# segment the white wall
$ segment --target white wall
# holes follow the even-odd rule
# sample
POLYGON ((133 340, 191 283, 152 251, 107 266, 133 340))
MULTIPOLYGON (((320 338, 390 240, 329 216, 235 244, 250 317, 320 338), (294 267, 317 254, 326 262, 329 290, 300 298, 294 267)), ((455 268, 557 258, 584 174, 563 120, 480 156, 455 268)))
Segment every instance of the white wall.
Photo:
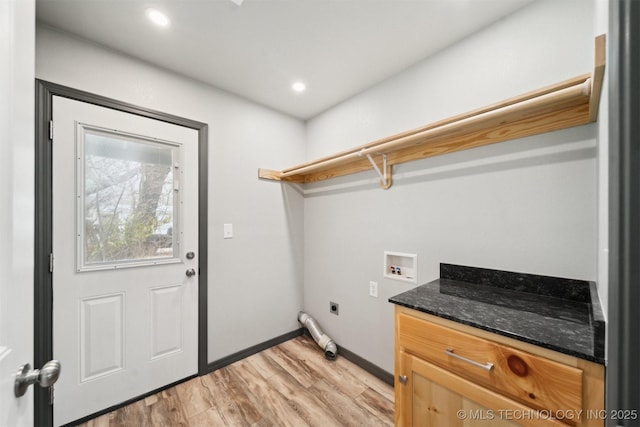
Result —
POLYGON ((277 168, 299 163, 303 160, 305 132, 302 122, 205 85, 148 65, 137 60, 45 27, 37 26, 36 77, 42 79, 149 108, 207 123, 209 127, 209 309, 208 360, 213 361, 298 328, 296 316, 302 305, 303 255, 302 196, 291 188, 282 188, 279 184, 257 180, 257 168, 266 165, 277 168), (233 223, 234 239, 223 240, 223 223, 233 223))
POLYGON ((304 187, 257 181, 256 170, 259 166, 282 168, 302 162, 305 151, 309 160, 502 100, 591 71, 593 62, 593 37, 601 28, 601 0, 541 0, 313 119, 305 124, 234 96, 45 27, 38 27, 36 77, 210 124, 210 207, 209 358, 210 362, 298 327, 295 314, 302 306, 316 318, 332 339, 388 371, 393 372, 393 307, 386 299, 411 287, 382 277, 382 255, 384 250, 418 253, 420 284, 438 277, 439 262, 445 262, 599 281, 602 301, 606 304, 606 197, 603 193, 606 161, 605 124, 599 123, 396 166, 391 190, 380 190, 371 171, 304 187), (222 223, 234 223, 235 239, 222 240, 222 223), (368 297, 368 280, 379 282, 379 298, 368 297), (328 314, 329 300, 340 303, 340 317, 328 314))
MULTIPOLYGON (((598 129, 597 137, 598 145, 598 250, 598 276, 597 281, 600 299, 606 318, 608 313, 608 295, 609 219, 609 148, 609 122, 608 118, 609 112, 608 67, 605 67, 604 82, 602 92, 597 125, 598 129)), ((594 34, 608 34, 609 2, 602 0, 593 0, 595 13, 594 34)), ((607 52, 607 58, 611 57, 611 52, 607 52)))
MULTIPOLYGON (((439 278, 438 263, 443 262, 588 280, 598 280, 598 184, 596 124, 570 129, 395 166, 394 185, 387 191, 378 188, 372 171, 314 184, 305 190, 305 264, 304 307, 336 342, 386 370, 393 373, 393 307, 386 299, 411 287, 382 277, 383 250, 418 253, 419 284, 439 278), (379 298, 368 297, 369 280, 379 282, 379 298), (340 303, 340 316, 329 314, 329 301, 340 303)), ((578 0, 543 0, 532 5, 311 120, 307 126, 308 160, 426 124, 589 72, 593 69, 594 12, 592 3, 578 0)))
POLYGON ((35 0, 2 0, 0 4, 0 155, 4 162, 0 171, 0 198, 2 205, 0 214, 0 425, 23 426, 33 425, 33 393, 31 387, 26 395, 17 400, 13 394, 13 384, 16 368, 25 363, 33 363, 33 263, 34 241, 34 108, 35 0))

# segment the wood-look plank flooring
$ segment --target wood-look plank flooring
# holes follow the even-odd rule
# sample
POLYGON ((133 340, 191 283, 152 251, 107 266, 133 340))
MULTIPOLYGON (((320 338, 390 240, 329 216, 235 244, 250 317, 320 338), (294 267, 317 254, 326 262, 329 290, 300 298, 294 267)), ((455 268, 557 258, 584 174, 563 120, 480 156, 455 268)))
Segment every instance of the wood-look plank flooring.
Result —
POLYGON ((394 397, 393 387, 387 384, 340 356, 334 361, 326 360, 321 349, 308 336, 300 336, 201 377, 190 380, 117 410, 86 422, 82 427, 161 426, 320 426, 392 426, 394 421, 393 405, 394 397))

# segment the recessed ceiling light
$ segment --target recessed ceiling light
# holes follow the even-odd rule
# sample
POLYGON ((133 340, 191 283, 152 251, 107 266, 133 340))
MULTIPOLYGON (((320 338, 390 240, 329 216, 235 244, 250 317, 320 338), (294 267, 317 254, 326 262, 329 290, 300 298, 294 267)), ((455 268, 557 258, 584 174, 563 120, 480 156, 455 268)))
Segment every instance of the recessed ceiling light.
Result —
POLYGON ((148 8, 146 12, 147 17, 155 24, 161 27, 165 27, 169 26, 170 22, 167 16, 163 13, 156 9, 148 8))
POLYGON ((293 91, 299 93, 301 93, 305 91, 306 89, 306 84, 303 82, 300 81, 293 83, 292 88, 293 91))

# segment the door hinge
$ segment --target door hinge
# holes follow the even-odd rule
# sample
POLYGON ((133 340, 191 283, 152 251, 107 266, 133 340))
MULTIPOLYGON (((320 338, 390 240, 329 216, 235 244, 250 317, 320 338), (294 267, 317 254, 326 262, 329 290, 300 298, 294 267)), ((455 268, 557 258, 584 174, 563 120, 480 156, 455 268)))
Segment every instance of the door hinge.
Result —
POLYGON ((53 253, 50 253, 49 258, 49 272, 52 273, 53 273, 54 267, 54 258, 53 253))
POLYGON ((49 388, 49 405, 53 405, 54 404, 55 394, 55 390, 54 385, 51 385, 49 388))
POLYGON ((52 142, 54 135, 54 125, 53 120, 50 120, 49 123, 49 138, 52 142))

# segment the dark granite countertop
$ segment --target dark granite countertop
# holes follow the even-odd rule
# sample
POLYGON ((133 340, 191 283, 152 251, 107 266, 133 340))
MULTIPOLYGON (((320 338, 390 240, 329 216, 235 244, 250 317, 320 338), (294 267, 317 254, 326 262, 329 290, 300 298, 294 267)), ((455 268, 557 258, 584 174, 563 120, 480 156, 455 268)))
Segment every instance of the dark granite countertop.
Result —
POLYGON ((441 278, 390 298, 390 302, 440 317, 601 364, 605 364, 604 353, 604 319, 597 295, 595 283, 591 282, 445 264, 441 264, 441 278))

